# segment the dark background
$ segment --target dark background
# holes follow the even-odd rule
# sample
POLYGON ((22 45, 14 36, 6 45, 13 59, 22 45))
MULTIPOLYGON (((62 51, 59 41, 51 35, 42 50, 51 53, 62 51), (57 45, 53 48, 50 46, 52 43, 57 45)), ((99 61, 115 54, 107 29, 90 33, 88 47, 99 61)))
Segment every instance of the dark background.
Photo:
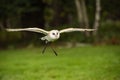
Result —
MULTIPOLYGON (((10 47, 15 48, 26 47, 30 45, 36 46, 40 46, 43 44, 40 40, 39 38, 45 35, 31 32, 6 32, 5 29, 8 28, 19 28, 36 27, 48 30, 55 29, 62 29, 70 27, 74 27, 85 28, 85 23, 81 19, 81 23, 79 23, 78 18, 77 11, 76 7, 75 0, 29 0, 0 0, 0 49, 5 49, 10 47)), ((100 24, 99 27, 98 32, 95 37, 94 35, 93 37, 92 33, 88 33, 91 34, 88 36, 87 37, 85 33, 77 32, 76 32, 68 34, 63 34, 60 39, 56 42, 57 45, 61 45, 67 42, 72 43, 70 44, 79 43, 88 43, 100 45, 102 44, 113 45, 119 45, 120 43, 120 13, 119 15, 120 7, 120 1, 118 0, 101 0, 100 24)), ((96 0, 83 0, 85 4, 85 7, 87 11, 88 21, 89 19, 89 24, 88 28, 93 28, 93 25, 95 20, 96 0)))

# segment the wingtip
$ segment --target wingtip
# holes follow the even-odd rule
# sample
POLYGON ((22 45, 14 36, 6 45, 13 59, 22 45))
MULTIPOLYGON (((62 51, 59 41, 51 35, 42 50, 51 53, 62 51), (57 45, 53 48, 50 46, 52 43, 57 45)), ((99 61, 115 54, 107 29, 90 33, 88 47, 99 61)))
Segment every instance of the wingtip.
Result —
POLYGON ((96 31, 96 29, 91 29, 91 31, 96 31))
POLYGON ((96 31, 98 29, 93 29, 93 31, 96 31))
POLYGON ((85 31, 95 31, 97 29, 85 29, 85 31))
POLYGON ((97 29, 92 29, 90 30, 95 31, 97 29))
POLYGON ((10 29, 6 29, 6 31, 13 31, 10 29))
POLYGON ((10 32, 11 31, 17 31, 13 29, 6 29, 6 31, 10 32))
POLYGON ((5 29, 7 31, 11 31, 9 29, 5 29))

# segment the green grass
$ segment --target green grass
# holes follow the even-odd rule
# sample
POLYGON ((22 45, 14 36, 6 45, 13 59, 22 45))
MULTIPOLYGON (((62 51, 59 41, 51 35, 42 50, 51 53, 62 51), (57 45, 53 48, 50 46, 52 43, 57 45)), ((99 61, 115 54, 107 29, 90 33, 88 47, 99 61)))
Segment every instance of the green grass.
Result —
POLYGON ((47 49, 44 55, 41 54, 41 48, 27 49, 8 50, 4 51, 0 51, 0 80, 120 80, 120 46, 85 46, 87 47, 68 48, 57 49, 57 52, 60 54, 57 56, 55 56, 52 52, 51 50, 47 49))

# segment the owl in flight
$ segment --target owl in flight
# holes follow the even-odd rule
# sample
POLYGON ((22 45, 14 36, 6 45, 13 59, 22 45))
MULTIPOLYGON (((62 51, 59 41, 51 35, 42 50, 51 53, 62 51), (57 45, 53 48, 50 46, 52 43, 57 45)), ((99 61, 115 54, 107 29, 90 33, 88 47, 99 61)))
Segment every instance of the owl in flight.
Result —
MULTIPOLYGON (((29 31, 34 32, 41 33, 45 35, 44 37, 41 37, 41 40, 45 41, 46 45, 43 50, 42 53, 44 53, 47 47, 48 43, 53 42, 60 38, 60 34, 65 33, 77 31, 85 32, 86 31, 93 31, 96 29, 90 29, 76 28, 70 28, 59 30, 53 30, 47 31, 43 29, 39 28, 21 28, 17 29, 5 29, 8 31, 29 31)), ((57 57, 57 54, 55 50, 51 47, 51 48, 57 57)))

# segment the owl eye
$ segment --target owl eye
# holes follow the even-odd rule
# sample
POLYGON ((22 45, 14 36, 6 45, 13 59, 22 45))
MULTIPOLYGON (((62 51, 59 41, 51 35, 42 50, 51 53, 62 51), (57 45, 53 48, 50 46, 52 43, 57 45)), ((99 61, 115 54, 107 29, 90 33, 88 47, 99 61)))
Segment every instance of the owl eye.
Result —
POLYGON ((51 33, 54 35, 55 35, 55 33, 51 33))

